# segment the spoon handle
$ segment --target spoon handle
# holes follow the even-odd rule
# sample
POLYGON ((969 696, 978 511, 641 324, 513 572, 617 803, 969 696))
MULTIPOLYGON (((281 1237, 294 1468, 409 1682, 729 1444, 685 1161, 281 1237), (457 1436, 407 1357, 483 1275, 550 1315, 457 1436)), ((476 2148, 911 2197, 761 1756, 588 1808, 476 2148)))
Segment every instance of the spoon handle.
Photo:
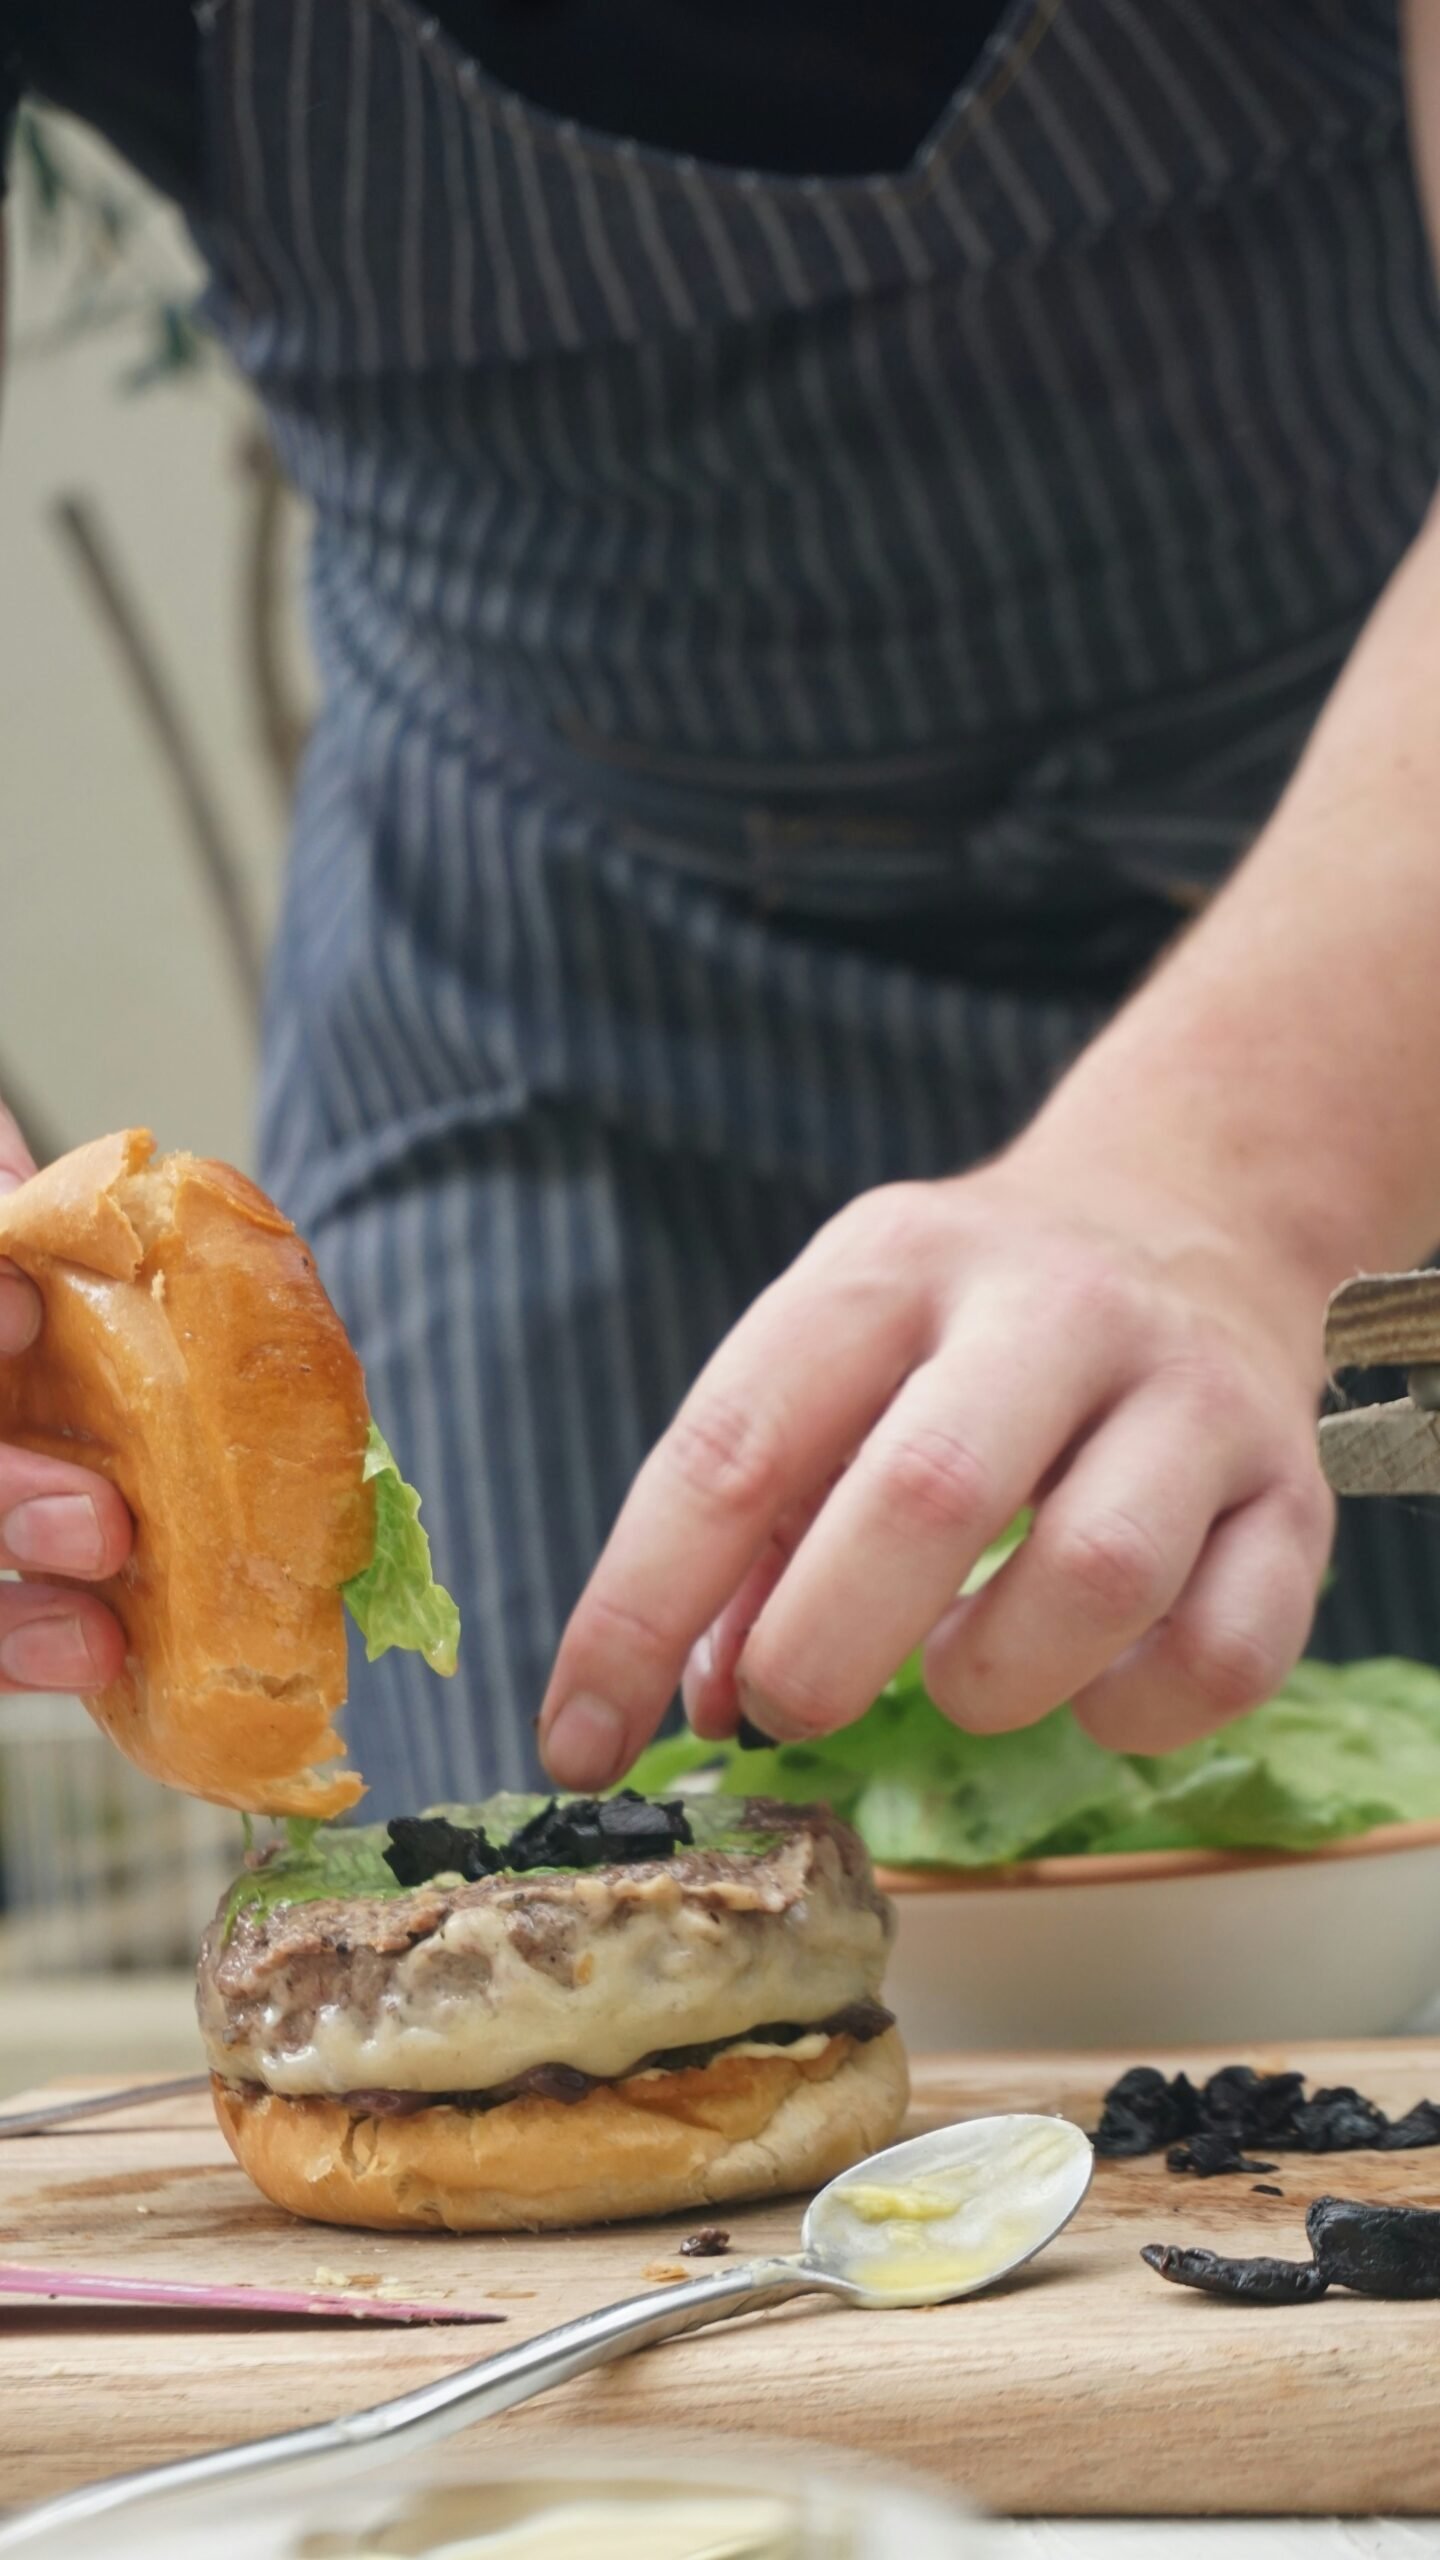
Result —
POLYGON ((228 2481, 327 2456, 356 2470, 400 2447, 412 2451, 517 2405, 556 2385, 644 2346, 813 2291, 842 2290, 797 2258, 741 2264, 589 2313, 393 2399, 343 2417, 104 2480, 29 2509, 0 2527, 0 2554, 26 2546, 50 2534, 163 2494, 228 2481))

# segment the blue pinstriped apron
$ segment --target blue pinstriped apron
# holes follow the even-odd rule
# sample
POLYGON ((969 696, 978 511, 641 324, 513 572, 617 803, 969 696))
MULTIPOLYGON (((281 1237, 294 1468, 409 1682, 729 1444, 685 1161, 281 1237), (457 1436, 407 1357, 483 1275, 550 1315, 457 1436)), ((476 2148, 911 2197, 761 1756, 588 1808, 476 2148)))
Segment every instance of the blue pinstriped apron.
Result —
MULTIPOLYGON (((264 1170, 319 1251, 467 1617, 463 1695, 395 1657, 356 1679, 350 1731, 380 1810, 518 1781, 533 1767, 531 1721, 557 1632, 635 1467, 709 1347, 822 1220, 860 1187, 972 1163, 1013 1133, 1132 977, 1261 825, 1360 621, 1424 513, 1440 452, 1440 338, 1406 146, 1391 0, 1018 0, 908 169, 823 182, 705 165, 563 123, 498 86, 407 0, 221 0, 203 13, 212 128, 206 247, 216 325, 265 401, 282 459, 315 508, 313 613, 327 697, 304 779, 269 1011, 264 1170)), ((1440 1653, 1440 1619, 1413 1524, 1355 1516, 1326 1640, 1440 1653)))

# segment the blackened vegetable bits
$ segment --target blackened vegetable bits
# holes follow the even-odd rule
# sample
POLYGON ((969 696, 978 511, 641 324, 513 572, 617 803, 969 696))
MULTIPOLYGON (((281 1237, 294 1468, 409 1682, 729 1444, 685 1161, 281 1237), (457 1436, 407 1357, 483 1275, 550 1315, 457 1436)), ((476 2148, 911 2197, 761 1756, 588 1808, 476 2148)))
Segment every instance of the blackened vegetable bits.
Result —
POLYGON ((389 1844, 383 1855, 398 1883, 409 1889, 446 1874, 459 1874, 467 1883, 500 1873, 522 1873, 538 1869, 571 1870, 665 1858, 694 1840, 689 1820, 680 1802, 647 1799, 628 1789, 606 1799, 551 1799, 504 1843, 493 1843, 482 1826, 461 1826, 440 1815, 395 1818, 388 1824, 389 1844))
POLYGON ((1140 2157, 1185 2139, 1199 2131, 1203 2120, 1200 2096, 1183 2072, 1170 2081, 1155 2068, 1140 2065, 1123 2074, 1106 2094, 1101 2121, 1093 2140, 1097 2153, 1107 2157, 1140 2157))
POLYGON ((398 1883, 404 1888, 416 1887, 442 1874, 458 1874, 469 1883, 498 1871, 499 1857, 482 1826, 458 1826, 444 1816, 399 1817, 388 1823, 389 1845, 382 1854, 398 1883))
POLYGON ((1275 2169, 1276 2163, 1249 2158, 1241 2149, 1234 2136, 1229 2131, 1199 2131, 1187 2143, 1172 2147, 1167 2154, 1167 2166, 1172 2172, 1189 2174, 1203 2178, 1239 2173, 1262 2175, 1275 2169))
POLYGON ((1145 2066, 1125 2073, 1109 2090, 1094 2140, 1097 2153, 1111 2158, 1136 2157, 1166 2149, 1171 2169, 1205 2175, 1246 2172, 1258 2165, 1249 2153, 1277 2149, 1320 2155, 1353 2150, 1399 2151, 1440 2144, 1440 2105, 1423 2099, 1402 2118, 1391 2121, 1376 2104, 1351 2087, 1321 2088, 1308 2097, 1299 2072, 1265 2074, 1238 2064, 1218 2072, 1198 2091, 1183 2072, 1171 2079, 1145 2066))
POLYGON ((677 1845, 690 1845, 694 1834, 680 1802, 647 1799, 628 1789, 606 1799, 554 1799, 512 1836, 500 1855, 505 1870, 522 1872, 541 1867, 572 1869, 669 1857, 677 1845))

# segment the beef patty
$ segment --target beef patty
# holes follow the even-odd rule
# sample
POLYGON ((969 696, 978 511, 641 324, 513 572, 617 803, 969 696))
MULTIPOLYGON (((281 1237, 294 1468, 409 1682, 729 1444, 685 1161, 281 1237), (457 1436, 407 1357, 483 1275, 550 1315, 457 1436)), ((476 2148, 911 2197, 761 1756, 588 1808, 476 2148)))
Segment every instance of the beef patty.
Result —
MULTIPOLYGON (((435 2098, 503 2091, 541 2068, 615 2080, 673 2052, 730 2045, 765 2027, 779 2040, 819 2031, 879 1993, 894 1921, 860 1841, 825 1808, 702 1797, 690 1808, 696 1843, 666 1858, 573 1873, 542 1871, 396 1889, 382 1862, 383 1832, 339 1832, 304 1855, 271 1857, 241 1881, 206 1936, 199 1973, 199 2014, 211 2065, 221 2076, 295 2096, 422 2092, 435 2098)), ((504 1803, 447 1809, 505 1839, 518 1824, 504 1803)))

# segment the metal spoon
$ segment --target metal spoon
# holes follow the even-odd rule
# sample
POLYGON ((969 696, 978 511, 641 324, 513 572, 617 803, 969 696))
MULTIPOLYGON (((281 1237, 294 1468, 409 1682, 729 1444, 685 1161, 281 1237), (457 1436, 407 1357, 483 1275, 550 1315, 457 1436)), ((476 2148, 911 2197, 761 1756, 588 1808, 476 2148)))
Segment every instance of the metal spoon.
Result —
POLYGON ((799 2254, 741 2264, 591 2313, 398 2397, 345 2417, 102 2481, 31 2508, 0 2528, 0 2554, 148 2499, 325 2458, 353 2469, 403 2448, 412 2452, 641 2347, 812 2292, 860 2309, 911 2307, 957 2299, 997 2283, 1044 2249, 1074 2216, 1089 2186, 1094 2156, 1084 2132, 1059 2118, 1011 2115, 971 2120, 893 2147, 844 2172, 816 2195, 803 2221, 799 2254), (908 2209, 886 2210, 899 2197, 908 2209))

